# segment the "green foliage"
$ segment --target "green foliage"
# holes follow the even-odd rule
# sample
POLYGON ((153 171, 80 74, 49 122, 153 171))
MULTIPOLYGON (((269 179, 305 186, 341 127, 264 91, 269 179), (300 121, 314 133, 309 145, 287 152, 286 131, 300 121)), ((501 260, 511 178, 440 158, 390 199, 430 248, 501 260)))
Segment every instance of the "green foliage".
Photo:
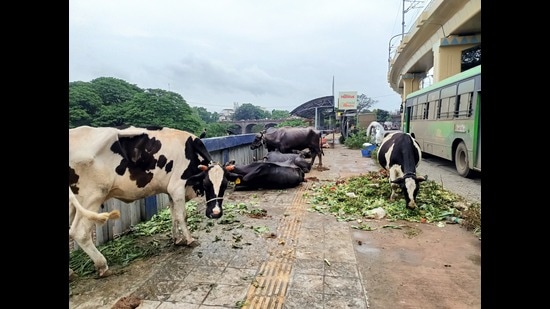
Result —
POLYGON ((371 142, 367 139, 366 130, 367 129, 362 128, 358 128, 356 132, 352 133, 351 132, 348 136, 344 141, 344 145, 349 148, 352 149, 359 149, 363 148, 363 144, 367 142, 371 142))
MULTIPOLYGON (((98 250, 104 255, 110 266, 126 266, 131 262, 139 258, 143 258, 155 255, 159 253, 163 250, 172 246, 171 237, 172 221, 169 208, 164 208, 147 221, 141 222, 131 227, 129 231, 113 240, 101 245, 97 246, 98 250)), ((266 210, 255 208, 251 208, 246 204, 241 202, 237 204, 229 203, 224 204, 224 218, 219 220, 209 220, 204 224, 204 214, 198 212, 198 203, 194 200, 186 202, 187 218, 187 225, 190 232, 201 230, 210 230, 213 224, 222 224, 226 225, 231 224, 244 228, 236 216, 237 214, 255 217, 266 216, 266 210)), ((81 277, 85 277, 95 274, 95 268, 93 263, 87 254, 80 249, 70 251, 70 258, 69 267, 75 271, 81 277)), ((259 234, 267 233, 269 230, 266 226, 249 227, 259 234)), ((241 240, 235 239, 235 243, 241 240)))
MULTIPOLYGON (((207 131, 206 137, 208 138, 213 137, 217 137, 226 136, 227 134, 227 130, 231 127, 227 124, 216 122, 214 123, 209 123, 206 125, 207 131)), ((199 131, 199 133, 197 135, 201 133, 199 131)))
POLYGON ((108 77, 100 77, 89 82, 69 82, 69 128, 83 125, 98 126, 119 126, 123 125, 146 126, 154 125, 174 128, 191 132, 200 132, 204 127, 204 122, 200 117, 198 111, 191 108, 179 94, 159 89, 143 89, 119 79, 108 77))
POLYGON ((386 121, 391 121, 392 119, 392 118, 389 112, 385 110, 376 109, 373 111, 376 115, 377 122, 383 123, 386 121))
POLYGON ((135 94, 142 92, 140 88, 135 85, 130 84, 123 80, 111 77, 101 77, 93 80, 90 83, 95 90, 97 94, 101 97, 103 104, 108 105, 118 104, 126 102, 134 97, 135 94))
POLYGON ((94 120, 102 111, 103 103, 101 98, 90 83, 80 82, 71 82, 69 85, 69 128, 85 125, 94 125, 94 120))
POLYGON ((235 110, 235 111, 233 115, 233 120, 237 120, 258 119, 270 119, 272 115, 268 112, 263 110, 261 107, 253 105, 250 103, 246 103, 241 105, 235 110))
POLYGON ((286 126, 293 127, 306 127, 309 125, 308 122, 303 119, 299 118, 301 119, 292 119, 286 120, 277 125, 277 127, 282 127, 286 126))
POLYGON ((193 111, 194 110, 204 123, 209 124, 218 122, 219 118, 219 114, 216 112, 211 113, 206 110, 206 108, 202 107, 192 107, 193 111))
POLYGON ((416 222, 421 222, 424 218, 427 222, 442 221, 448 216, 453 216, 465 218, 468 214, 454 207, 456 202, 466 203, 462 197, 443 189, 441 185, 434 181, 429 180, 422 182, 417 198, 417 208, 413 210, 406 208, 404 199, 400 198, 392 202, 389 199, 391 189, 386 172, 368 172, 363 175, 348 178, 344 183, 340 182, 338 184, 331 182, 315 188, 309 194, 312 209, 322 213, 329 213, 335 215, 339 220, 346 221, 359 220, 367 216, 372 209, 380 207, 385 209, 387 219, 398 219, 416 222))
POLYGON ((290 113, 288 111, 284 110, 277 110, 273 109, 271 113, 271 119, 285 119, 290 117, 290 113))

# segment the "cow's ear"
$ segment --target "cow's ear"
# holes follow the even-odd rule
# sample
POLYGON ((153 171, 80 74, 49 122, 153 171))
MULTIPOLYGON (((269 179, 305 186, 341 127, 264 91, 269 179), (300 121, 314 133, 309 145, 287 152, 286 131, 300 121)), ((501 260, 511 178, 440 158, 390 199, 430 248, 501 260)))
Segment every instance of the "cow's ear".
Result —
POLYGON ((416 179, 419 183, 420 182, 428 180, 428 175, 424 175, 426 176, 417 176, 416 179))
POLYGON ((208 166, 201 164, 197 166, 199 167, 198 168, 203 171, 204 171, 208 170, 208 166))
POLYGON ((399 177, 401 178, 398 178, 390 182, 397 184, 400 184, 404 182, 404 178, 403 177, 399 177))
POLYGON ((234 165, 227 165, 226 167, 225 165, 225 170, 229 172, 233 171, 235 167, 234 165))
POLYGON ((238 174, 229 172, 228 174, 227 172, 227 179, 232 182, 235 182, 235 184, 239 184, 241 182, 242 178, 242 176, 238 174))
POLYGON ((207 172, 203 171, 199 173, 195 175, 194 175, 187 179, 186 185, 190 185, 194 186, 200 184, 202 184, 203 179, 204 180, 206 173, 207 172))

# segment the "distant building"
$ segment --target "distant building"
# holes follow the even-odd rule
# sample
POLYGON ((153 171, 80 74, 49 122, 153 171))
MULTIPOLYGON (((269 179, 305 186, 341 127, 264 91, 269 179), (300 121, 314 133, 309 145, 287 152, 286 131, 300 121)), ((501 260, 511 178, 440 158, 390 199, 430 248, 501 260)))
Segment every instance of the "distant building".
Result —
POLYGON ((223 109, 220 113, 219 119, 217 120, 222 121, 231 121, 234 113, 234 109, 223 109))

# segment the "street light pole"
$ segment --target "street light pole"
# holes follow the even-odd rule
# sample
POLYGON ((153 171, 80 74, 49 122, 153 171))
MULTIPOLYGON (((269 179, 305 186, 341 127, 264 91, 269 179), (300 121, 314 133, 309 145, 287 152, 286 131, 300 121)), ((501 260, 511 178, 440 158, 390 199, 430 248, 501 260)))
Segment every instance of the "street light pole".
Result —
POLYGON ((391 52, 392 48, 391 43, 393 39, 399 36, 403 36, 403 34, 399 34, 392 36, 389 41, 388 46, 388 72, 390 69, 391 65, 391 52))

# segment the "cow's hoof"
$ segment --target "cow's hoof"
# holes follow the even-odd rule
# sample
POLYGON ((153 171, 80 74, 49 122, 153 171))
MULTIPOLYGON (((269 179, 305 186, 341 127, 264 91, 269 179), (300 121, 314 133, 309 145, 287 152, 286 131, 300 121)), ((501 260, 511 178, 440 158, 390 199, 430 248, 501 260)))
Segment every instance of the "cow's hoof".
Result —
POLYGON ((79 276, 71 269, 69 269, 69 282, 70 282, 76 279, 79 276))
POLYGON ((173 241, 176 246, 185 246, 194 247, 198 246, 198 241, 197 241, 194 239, 189 240, 185 240, 185 238, 181 238, 173 241))
POLYGON ((112 271, 110 269, 106 269, 108 270, 100 271, 98 273, 98 277, 100 278, 104 278, 112 275, 112 271))
POLYGON ((192 248, 200 246, 200 242, 196 240, 193 240, 192 242, 187 245, 192 248))

